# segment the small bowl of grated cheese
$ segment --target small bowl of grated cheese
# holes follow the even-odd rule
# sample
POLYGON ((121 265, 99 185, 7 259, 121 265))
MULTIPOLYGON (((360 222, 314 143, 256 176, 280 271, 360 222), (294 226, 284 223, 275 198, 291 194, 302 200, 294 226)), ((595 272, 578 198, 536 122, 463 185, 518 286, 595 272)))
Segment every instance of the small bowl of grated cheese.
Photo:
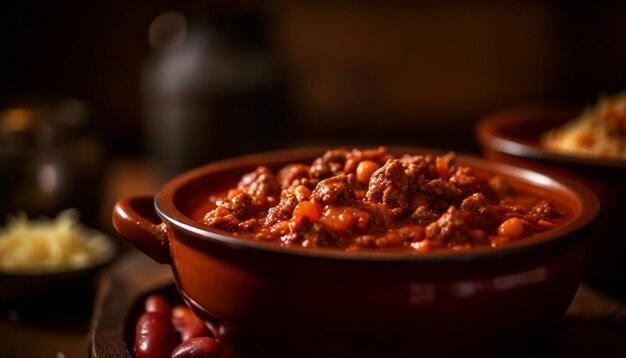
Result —
POLYGON ((579 181, 591 188, 601 201, 602 210, 586 252, 587 262, 584 268, 586 281, 613 295, 626 298, 626 242, 622 223, 626 205, 626 94, 625 90, 611 96, 601 96, 597 103, 587 106, 552 103, 532 104, 514 107, 487 115, 479 121, 476 130, 477 139, 481 146, 484 156, 490 159, 526 167, 540 171, 551 172, 579 181))
POLYGON ((42 218, 29 220, 24 213, 8 217, 6 226, 0 229, 0 284, 3 288, 0 293, 0 299, 15 299, 45 292, 49 290, 55 291, 82 282, 114 259, 116 251, 112 240, 104 234, 87 228, 80 224, 78 211, 69 209, 59 213, 54 219, 42 218))

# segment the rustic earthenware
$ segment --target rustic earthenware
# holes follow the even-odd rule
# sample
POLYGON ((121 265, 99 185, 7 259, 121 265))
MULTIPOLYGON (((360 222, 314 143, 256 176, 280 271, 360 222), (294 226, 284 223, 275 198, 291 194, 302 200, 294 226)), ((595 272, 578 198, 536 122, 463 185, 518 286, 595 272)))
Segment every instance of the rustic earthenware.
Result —
MULTIPOLYGON (((524 184, 544 189, 571 209, 574 214, 568 222, 558 228, 503 247, 421 254, 369 252, 352 253, 328 249, 286 248, 275 244, 242 239, 211 228, 189 217, 194 207, 210 193, 232 184, 243 174, 261 164, 276 168, 294 161, 307 162, 323 153, 321 149, 301 149, 242 157, 207 165, 185 173, 168 182, 156 196, 124 197, 114 206, 113 217, 114 226, 130 242, 158 262, 171 265, 178 288, 186 302, 208 325, 232 356, 256 356, 261 353, 292 356, 385 356, 457 354, 500 347, 524 341, 558 323, 571 301, 580 282, 585 240, 599 211, 599 202, 591 191, 576 182, 460 154, 457 162, 480 170, 504 175, 524 184)), ((392 153, 442 154, 438 151, 417 148, 389 148, 392 153)))

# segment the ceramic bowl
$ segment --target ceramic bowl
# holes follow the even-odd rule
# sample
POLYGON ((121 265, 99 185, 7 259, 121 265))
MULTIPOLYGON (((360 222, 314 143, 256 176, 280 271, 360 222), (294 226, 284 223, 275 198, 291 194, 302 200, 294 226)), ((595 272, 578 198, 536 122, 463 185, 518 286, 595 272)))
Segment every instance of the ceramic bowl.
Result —
POLYGON ((535 169, 552 172, 582 182, 596 193, 601 202, 603 208, 588 251, 585 273, 586 281, 613 294, 626 297, 626 243, 621 223, 623 214, 626 210, 626 160, 617 160, 597 159, 549 152, 540 145, 540 136, 547 131, 561 125, 581 112, 583 107, 556 105, 533 105, 514 108, 489 115, 480 121, 476 133, 484 153, 487 158, 535 169))
POLYGON ((103 233, 92 230, 88 231, 93 235, 97 235, 103 239, 109 247, 109 252, 104 256, 84 267, 72 269, 66 269, 54 271, 19 272, 6 271, 0 270, 0 303, 13 303, 26 300, 40 300, 50 298, 57 298, 78 296, 78 292, 89 292, 93 287, 99 273, 109 265, 116 259, 117 249, 112 238, 103 233))
MULTIPOLYGON (((290 162, 309 162, 324 152, 318 149, 302 149, 246 156, 207 165, 185 173, 168 182, 157 195, 122 198, 113 209, 113 221, 116 228, 128 241, 157 261, 171 266, 179 291, 186 302, 208 325, 230 356, 257 356, 261 353, 282 356, 384 356, 458 354, 499 347, 523 340, 558 323, 571 301, 580 282, 585 240, 599 209, 599 202, 591 191, 576 182, 474 157, 458 155, 457 162, 483 171, 500 174, 520 183, 543 189, 572 209, 573 217, 562 226, 501 248, 435 252, 423 254, 368 252, 346 252, 330 249, 289 248, 270 243, 242 239, 211 228, 191 218, 194 207, 210 193, 234 184, 240 176, 262 164, 276 169, 290 162)), ((388 148, 391 153, 443 154, 439 151, 415 148, 388 148)))

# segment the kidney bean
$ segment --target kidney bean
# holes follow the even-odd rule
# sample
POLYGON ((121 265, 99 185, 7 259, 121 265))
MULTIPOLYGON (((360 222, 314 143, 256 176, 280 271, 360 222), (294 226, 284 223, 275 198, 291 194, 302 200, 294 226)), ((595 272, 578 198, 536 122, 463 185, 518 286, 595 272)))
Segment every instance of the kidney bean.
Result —
POLYGON ((169 316, 158 312, 144 312, 137 322, 135 329, 135 335, 134 350, 137 358, 164 358, 169 357, 176 345, 176 333, 169 316))
POLYGON ((157 312, 167 316, 170 315, 171 309, 170 305, 165 298, 160 295, 152 294, 146 298, 145 303, 145 312, 157 312))
POLYGON ((205 322, 200 319, 188 308, 178 304, 172 311, 172 322, 175 328, 180 334, 181 341, 184 342, 192 338, 196 337, 209 336, 210 334, 209 330, 206 325, 205 322))
POLYGON ((221 346, 215 339, 207 337, 194 337, 178 345, 171 355, 171 358, 219 358, 221 351, 221 346))

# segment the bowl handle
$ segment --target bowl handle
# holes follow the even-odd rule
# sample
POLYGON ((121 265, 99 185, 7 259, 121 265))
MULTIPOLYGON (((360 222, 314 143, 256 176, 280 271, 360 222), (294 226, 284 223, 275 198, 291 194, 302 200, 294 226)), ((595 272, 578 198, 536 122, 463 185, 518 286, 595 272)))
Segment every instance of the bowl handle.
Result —
POLYGON ((154 208, 153 197, 149 196, 131 196, 120 199, 113 208, 112 219, 115 229, 128 241, 134 246, 159 263, 168 264, 172 262, 169 250, 169 242, 165 224, 157 214, 154 208))

